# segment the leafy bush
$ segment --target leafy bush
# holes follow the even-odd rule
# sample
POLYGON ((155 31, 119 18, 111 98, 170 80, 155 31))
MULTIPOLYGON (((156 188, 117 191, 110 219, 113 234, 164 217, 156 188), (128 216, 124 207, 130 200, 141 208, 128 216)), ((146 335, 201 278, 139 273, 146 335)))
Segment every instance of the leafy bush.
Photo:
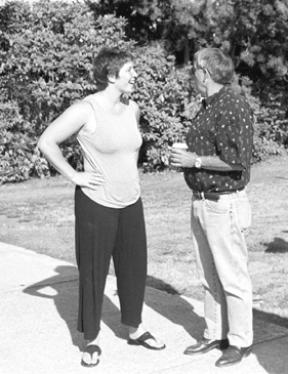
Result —
MULTIPOLYGON (((17 107, 17 112, 22 117, 22 122, 15 117, 15 125, 7 132, 14 135, 6 139, 5 147, 11 152, 15 150, 11 167, 15 172, 15 177, 10 173, 9 181, 16 181, 28 178, 30 173, 45 171, 47 167, 43 160, 37 158, 37 166, 31 164, 30 159, 35 147, 37 139, 49 123, 73 102, 96 90, 95 84, 91 81, 90 76, 93 55, 104 46, 117 46, 121 48, 130 48, 134 43, 125 40, 124 29, 126 21, 122 18, 117 18, 112 15, 106 15, 95 18, 89 7, 82 3, 68 3, 60 1, 48 1, 42 0, 31 5, 27 2, 17 1, 10 2, 0 8, 0 56, 1 60, 0 85, 7 88, 0 95, 0 101, 5 105, 12 100, 17 107), (26 145, 25 149, 21 147, 21 142, 25 139, 26 145)), ((63 150, 68 159, 73 165, 77 167, 79 151, 76 144, 68 141, 63 150)), ((7 181, 7 177, 0 177, 1 181, 7 181)))
MULTIPOLYGON (((140 106, 142 114, 140 123, 144 136, 144 150, 140 161, 145 170, 160 170, 168 166, 169 145, 184 138, 188 127, 193 123, 193 119, 199 110, 201 103, 201 97, 195 93, 193 80, 190 73, 190 66, 188 65, 181 69, 175 69, 175 60, 173 56, 168 56, 161 44, 156 44, 152 46, 138 49, 136 54, 140 76, 137 80, 137 89, 133 96, 140 106)), ((279 105, 275 108, 272 116, 272 109, 262 105, 259 97, 252 96, 253 83, 249 77, 235 76, 235 86, 244 93, 254 113, 255 121, 253 161, 259 161, 271 155, 277 155, 282 153, 284 149, 278 144, 283 142, 283 137, 287 135, 287 120, 279 121, 279 105)), ((286 113, 282 112, 283 119, 286 113)))
POLYGON ((0 183, 3 183, 13 181, 19 181, 28 178, 30 170, 34 163, 33 156, 33 138, 27 122, 25 122, 19 112, 19 109, 16 102, 11 102, 7 103, 0 103, 0 183))
POLYGON ((136 86, 136 91, 132 96, 141 108, 141 128, 144 135, 144 157, 140 160, 145 170, 160 169, 168 165, 169 146, 175 141, 183 138, 185 131, 185 121, 184 116, 185 106, 189 101, 192 93, 191 78, 189 75, 189 66, 182 70, 175 70, 175 58, 172 56, 168 56, 161 44, 156 44, 148 47, 140 48, 136 51, 136 68, 139 73, 136 86))
POLYGON ((285 119, 285 111, 281 108, 281 104, 277 97, 273 99, 270 94, 270 102, 265 105, 261 102, 260 98, 252 95, 253 89, 253 82, 247 77, 242 77, 238 76, 238 82, 241 81, 241 88, 247 99, 253 111, 255 119, 254 132, 254 139, 253 160, 254 162, 263 160, 272 155, 279 155, 285 152, 284 146, 287 144, 288 134, 288 119, 285 119))
POLYGON ((265 154, 274 154, 281 151, 280 145, 287 147, 288 95, 287 85, 288 73, 288 5, 287 0, 219 0, 215 1, 207 0, 200 1, 178 0, 155 0, 151 1, 139 0, 135 1, 125 0, 110 1, 106 0, 97 1, 98 6, 104 10, 108 8, 118 14, 126 15, 131 37, 141 41, 141 36, 145 35, 147 40, 155 39, 164 40, 165 46, 171 54, 176 56, 178 64, 190 61, 195 51, 200 47, 213 46, 221 48, 232 56, 239 76, 249 76, 251 83, 248 96, 254 107, 257 100, 257 122, 255 130, 255 156, 257 160, 265 154), (135 22, 136 18, 140 26, 139 30, 135 30, 135 22), (145 27, 150 29, 145 32, 145 27))
POLYGON ((281 111, 273 109, 269 107, 262 106, 257 113, 257 121, 255 126, 254 147, 254 151, 253 155, 255 160, 259 161, 264 159, 271 155, 280 155, 285 152, 285 148, 288 144, 288 119, 281 119, 281 111))
MULTIPOLYGON (((209 45, 221 47, 233 56, 240 78, 240 82, 256 114, 254 158, 258 160, 269 154, 277 154, 282 151, 278 144, 288 146, 287 75, 287 24, 288 10, 287 1, 280 0, 251 2, 247 0, 191 2, 187 0, 151 1, 109 0, 78 2, 49 1, 41 0, 36 2, 11 1, 0 7, 0 157, 0 183, 24 180, 36 173, 41 176, 55 172, 35 150, 37 139, 49 123, 72 103, 97 89, 90 75, 94 53, 104 46, 114 46, 130 49, 135 47, 135 41, 126 39, 125 30, 143 44, 143 40, 149 40, 149 45, 135 48, 136 67, 140 74, 133 97, 141 107, 140 123, 145 137, 140 161, 145 170, 160 170, 168 166, 169 146, 175 141, 183 139, 187 128, 199 108, 199 98, 194 91, 188 64, 181 68, 175 68, 175 56, 179 58, 179 50, 184 49, 184 61, 188 61, 197 47, 209 45), (118 15, 106 14, 113 11, 118 15), (140 19, 139 30, 135 31, 140 19)), ((64 156, 74 167, 81 168, 81 161, 79 149, 75 141, 69 140, 63 147, 64 156)))

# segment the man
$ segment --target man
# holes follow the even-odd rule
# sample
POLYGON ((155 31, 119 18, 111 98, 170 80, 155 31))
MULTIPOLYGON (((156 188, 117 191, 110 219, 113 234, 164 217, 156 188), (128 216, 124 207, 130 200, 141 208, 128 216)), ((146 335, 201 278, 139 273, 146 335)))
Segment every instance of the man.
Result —
POLYGON ((192 203, 191 222, 193 243, 205 293, 204 303, 206 328, 202 339, 186 349, 184 353, 190 355, 205 353, 216 348, 223 350, 222 356, 216 361, 216 366, 221 367, 235 364, 250 353, 253 339, 252 320, 252 289, 247 267, 248 254, 243 232, 250 224, 250 207, 245 190, 250 177, 250 167, 253 139, 253 117, 252 112, 245 98, 231 88, 230 83, 235 75, 232 60, 217 48, 204 48, 194 55, 194 72, 196 88, 204 97, 200 111, 192 123, 187 138, 188 151, 172 149, 171 166, 184 168, 185 179, 192 192, 192 203))

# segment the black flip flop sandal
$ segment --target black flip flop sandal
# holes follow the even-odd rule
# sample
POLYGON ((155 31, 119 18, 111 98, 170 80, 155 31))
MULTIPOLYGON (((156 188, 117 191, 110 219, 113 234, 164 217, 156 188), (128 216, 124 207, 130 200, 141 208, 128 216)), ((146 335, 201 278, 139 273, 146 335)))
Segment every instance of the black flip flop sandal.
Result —
MULTIPOLYGON (((102 352, 100 347, 99 346, 94 344, 89 344, 91 345, 87 345, 83 352, 83 353, 87 353, 91 356, 91 360, 92 358, 94 353, 97 352, 98 354, 98 356, 100 356, 102 352)), ((84 367, 94 367, 98 365, 99 363, 99 357, 96 362, 97 363, 89 363, 91 364, 86 363, 82 358, 81 362, 81 365, 84 367)))
POLYGON ((165 348, 166 346, 164 343, 163 346, 159 347, 157 347, 153 346, 148 343, 147 344, 147 340, 152 339, 156 341, 155 337, 149 332, 148 331, 144 333, 141 336, 136 339, 129 338, 128 340, 128 344, 133 345, 140 345, 148 349, 155 350, 161 350, 165 348))

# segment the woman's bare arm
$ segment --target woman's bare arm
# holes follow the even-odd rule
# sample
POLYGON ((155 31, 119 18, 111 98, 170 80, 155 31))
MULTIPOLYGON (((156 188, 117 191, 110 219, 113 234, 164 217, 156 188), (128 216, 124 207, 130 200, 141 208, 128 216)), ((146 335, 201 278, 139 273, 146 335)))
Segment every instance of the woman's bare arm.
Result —
POLYGON ((103 182, 103 177, 97 173, 85 172, 77 172, 65 159, 60 149, 59 144, 66 140, 79 131, 85 124, 87 122, 92 109, 89 103, 84 103, 82 102, 71 106, 48 126, 41 136, 38 143, 38 147, 51 164, 65 177, 74 183, 83 186, 94 188, 103 182))

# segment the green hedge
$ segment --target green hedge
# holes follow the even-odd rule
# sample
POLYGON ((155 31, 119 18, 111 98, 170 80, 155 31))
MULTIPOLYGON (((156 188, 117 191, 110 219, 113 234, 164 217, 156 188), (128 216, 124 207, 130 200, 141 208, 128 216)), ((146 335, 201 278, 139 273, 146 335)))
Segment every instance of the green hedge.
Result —
POLYGON ((141 163, 145 170, 157 170, 162 169, 168 165, 169 146, 174 142, 183 138, 187 124, 185 117, 185 110, 189 101, 193 99, 193 89, 191 86, 191 77, 189 73, 189 66, 180 70, 175 70, 175 61, 173 56, 168 56, 161 44, 156 44, 145 48, 139 48, 136 52, 137 69, 139 76, 137 80, 136 89, 133 97, 140 107, 141 111, 141 117, 140 122, 144 140, 144 150, 142 153, 141 163))
MULTIPOLYGON (((126 19, 112 15, 100 15, 83 3, 66 3, 62 1, 41 1, 31 4, 21 1, 14 1, 0 7, 0 147, 0 183, 20 181, 35 175, 43 176, 55 172, 40 155, 35 152, 36 141, 47 125, 73 102, 97 89, 90 76, 93 54, 104 46, 116 46, 134 51, 137 71, 139 75, 133 97, 139 104, 141 111, 140 123, 144 137, 144 141, 140 162, 145 170, 160 170, 168 166, 168 147, 176 140, 181 140, 199 106, 199 98, 193 90, 193 85, 189 72, 189 65, 175 69, 175 58, 167 54, 162 42, 155 42, 144 47, 136 46, 135 42, 126 38, 125 33, 126 19)), ((277 107, 277 97, 270 100, 275 106, 263 107, 259 99, 252 96, 252 82, 241 77, 242 85, 258 117, 255 141, 255 159, 261 159, 267 154, 279 153, 278 143, 287 144, 287 122, 284 112, 277 107)), ((81 159, 78 145, 72 138, 63 145, 64 155, 74 167, 81 168, 81 159)))
MULTIPOLYGON (((2 114, 0 147, 1 157, 0 182, 23 180, 36 173, 41 175, 51 172, 44 159, 39 158, 34 152, 38 137, 52 120, 56 117, 74 101, 96 90, 96 86, 90 78, 93 54, 105 45, 130 49, 134 43, 126 40, 124 34, 125 20, 111 15, 95 17, 89 7, 80 3, 51 2, 46 0, 33 3, 33 7, 27 2, 13 1, 0 8, 0 52, 1 64, 0 84, 3 88, 0 92, 0 101, 5 110, 2 114), (21 144, 25 142, 25 149, 21 144)), ((76 167, 79 162, 79 150, 75 144, 68 141, 63 151, 71 163, 76 167)))

